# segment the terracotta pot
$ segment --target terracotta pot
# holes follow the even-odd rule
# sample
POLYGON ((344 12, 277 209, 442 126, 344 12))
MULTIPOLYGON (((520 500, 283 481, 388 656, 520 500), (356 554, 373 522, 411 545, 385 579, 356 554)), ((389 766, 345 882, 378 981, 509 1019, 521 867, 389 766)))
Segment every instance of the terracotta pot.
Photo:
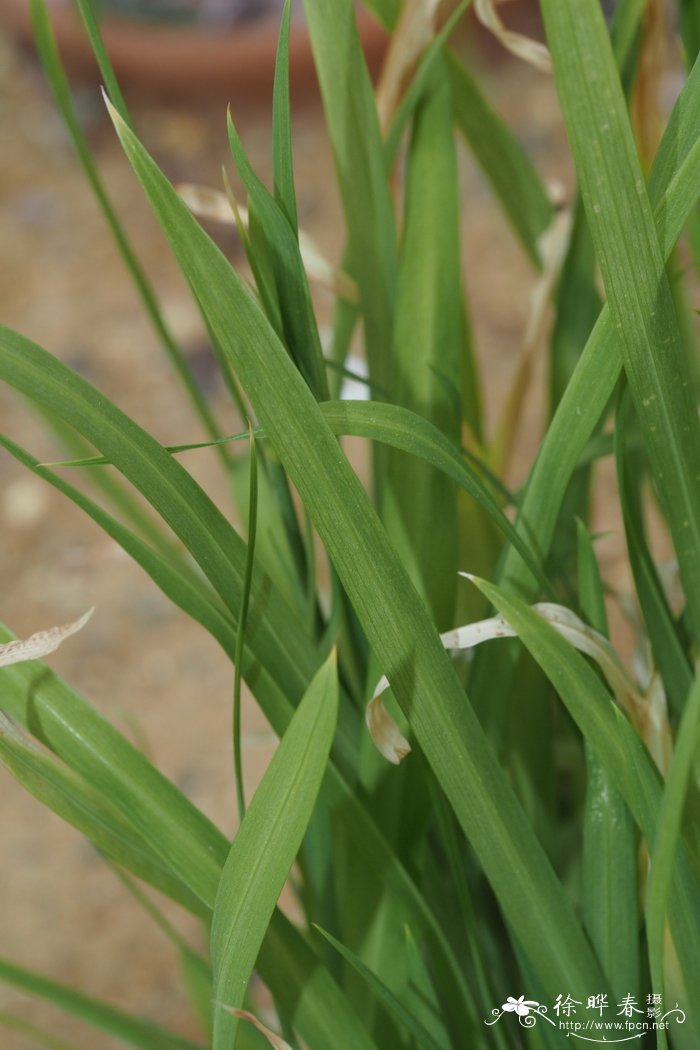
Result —
MULTIPOLYGON (((107 16, 100 27, 119 82, 159 95, 190 99, 210 96, 232 98, 244 92, 247 98, 258 96, 268 102, 272 86, 279 23, 277 17, 265 17, 222 29, 151 23, 107 16)), ((96 65, 79 16, 72 6, 57 8, 50 13, 62 59, 73 74, 93 77, 96 72, 96 65)), ((290 77, 295 94, 315 89, 316 81, 309 37, 303 22, 293 20, 290 38, 290 77)), ((0 7, 0 24, 8 28, 23 44, 31 44, 33 36, 27 0, 2 0, 0 7)), ((387 34, 365 11, 358 11, 358 26, 370 69, 376 71, 386 48, 387 34)))

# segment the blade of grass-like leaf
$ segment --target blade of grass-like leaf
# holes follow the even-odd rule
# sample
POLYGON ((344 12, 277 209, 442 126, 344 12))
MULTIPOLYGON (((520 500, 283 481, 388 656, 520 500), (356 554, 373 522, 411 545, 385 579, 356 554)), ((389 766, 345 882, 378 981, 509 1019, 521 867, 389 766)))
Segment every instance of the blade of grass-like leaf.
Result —
POLYGON ((306 506, 382 666, 386 669, 397 698, 409 715, 417 737, 475 849, 505 913, 522 941, 527 944, 544 985, 555 997, 562 981, 578 991, 601 983, 603 979, 566 896, 499 767, 438 638, 435 627, 386 538, 363 489, 338 446, 313 397, 259 309, 220 252, 202 230, 135 137, 112 110, 120 138, 168 236, 174 252, 231 359, 261 423, 306 506), (543 926, 550 932, 546 944, 540 935, 543 926))
MULTIPOLYGON (((157 442, 82 379, 36 345, 0 326, 0 377, 38 403, 43 404, 72 424, 124 474, 156 509, 194 557, 235 620, 239 614, 242 582, 245 570, 245 544, 194 480, 157 442)), ((252 614, 246 638, 247 658, 245 675, 260 700, 274 709, 280 694, 299 698, 317 666, 317 655, 287 606, 263 573, 256 570, 253 583, 252 614)))
POLYGON ((457 126, 463 135, 499 200, 513 228, 534 265, 541 268, 538 240, 551 223, 553 209, 543 185, 534 167, 506 124, 489 106, 476 81, 458 58, 448 52, 454 117, 457 126))
POLYGON ((211 1035, 212 993, 212 972, 208 960, 198 953, 168 920, 162 912, 132 878, 116 864, 111 864, 112 871, 129 893, 172 944, 178 953, 180 965, 193 1008, 202 1028, 209 1036, 211 1035))
POLYGON ((536 557, 527 543, 516 531, 476 469, 472 468, 455 447, 432 423, 402 406, 377 402, 337 401, 322 404, 321 410, 327 423, 336 434, 366 437, 386 444, 418 457, 442 471, 473 497, 507 539, 516 546, 520 554, 545 591, 551 592, 551 586, 544 576, 536 557))
MULTIPOLYGON (((215 1000, 235 1009, 243 1006, 245 991, 267 928, 312 814, 327 762, 336 722, 338 699, 336 660, 334 652, 315 677, 295 713, 241 823, 224 866, 214 908, 211 939, 215 1000)), ((219 1009, 214 1015, 213 1050, 226 1050, 234 1044, 238 1020, 219 1009)))
MULTIPOLYGON (((314 958, 303 954, 308 951, 294 928, 280 934, 279 922, 273 920, 275 948, 262 948, 266 962, 262 977, 274 985, 281 964, 279 938, 284 942, 283 953, 287 953, 280 985, 275 985, 275 996, 291 995, 291 1008, 301 1010, 299 1028, 307 1038, 306 1025, 310 1025, 310 1033, 325 1032, 316 1045, 322 1050, 329 1045, 338 1045, 338 1031, 355 1032, 355 1045, 370 1046, 361 1041, 362 1028, 333 983, 314 958), (305 974, 312 981, 308 989, 304 985, 305 974), (316 994, 324 996, 323 1004, 316 1001, 316 994), (331 1022, 336 1017, 339 1028, 331 1022)), ((331 804, 337 808, 365 860, 408 905, 413 920, 429 940, 432 958, 447 986, 451 987, 459 972, 456 963, 444 965, 442 958, 450 959, 450 953, 421 896, 355 796, 336 771, 331 768, 323 788, 331 804)), ((104 807, 98 815, 98 827, 83 825, 90 813, 90 806, 83 806, 87 792, 89 803, 91 796, 90 788, 80 794, 75 788, 76 782, 63 777, 59 786, 68 786, 68 794, 61 799, 62 808, 57 811, 95 839, 100 848, 106 848, 107 840, 100 837, 102 823, 117 838, 117 848, 105 850, 140 877, 148 879, 158 888, 195 913, 202 914, 202 903, 185 889, 180 890, 166 871, 163 877, 150 871, 150 864, 141 864, 138 858, 138 836, 127 828, 122 836, 118 821, 115 830, 104 816, 104 807), (122 850, 121 839, 126 840, 130 851, 122 850)), ((50 672, 45 668, 40 679, 41 687, 34 690, 32 715, 25 706, 29 679, 17 682, 8 676, 29 671, 30 664, 2 671, 2 704, 13 717, 51 745, 58 744, 54 734, 46 733, 45 696, 50 672)), ((81 731, 80 718, 71 718, 71 705, 65 702, 68 690, 65 685, 55 700, 62 716, 77 738, 81 731)), ((218 879, 209 881, 203 891, 203 904, 209 909, 213 908, 218 879)), ((198 839, 192 839, 183 823, 180 832, 183 850, 198 852, 198 839)), ((149 784, 142 782, 139 806, 152 810, 154 804, 149 784)), ((225 845, 222 839, 222 849, 215 851, 219 873, 225 845)), ((161 863, 155 855, 152 862, 158 870, 161 863)), ((149 838, 149 845, 156 849, 158 844, 149 838)), ((29 786, 25 767, 25 786, 29 786)), ((62 749, 69 760, 73 756, 62 749)))
POLYGON ((338 985, 311 947, 281 911, 276 910, 259 956, 256 969, 268 984, 275 978, 276 1001, 290 1019, 294 1029, 300 1033, 310 1050, 326 1050, 330 1047, 350 1047, 354 1050, 379 1050, 352 1007, 346 994, 338 985))
POLYGON ((613 18, 611 29, 611 38, 614 51, 619 68, 625 73, 631 57, 638 32, 640 21, 646 5, 646 0, 622 0, 617 6, 613 18))
POLYGON ((129 1045, 147 1050, 203 1050, 202 1045, 183 1038, 160 1027, 116 1009, 102 1002, 27 969, 17 966, 6 960, 0 958, 0 979, 29 994, 37 996, 50 1002, 108 1035, 122 1040, 129 1045))
POLYGON ((66 496, 90 517, 132 557, 170 599, 209 631, 231 657, 235 649, 235 634, 233 624, 218 606, 216 598, 206 593, 207 584, 200 578, 196 578, 184 563, 176 567, 81 492, 39 463, 23 449, 8 438, 0 434, 0 445, 26 467, 66 496))
POLYGON ((637 595, 651 645, 655 663, 661 674, 669 701, 676 713, 680 714, 692 684, 692 672, 646 540, 641 495, 638 489, 639 459, 633 459, 629 444, 629 427, 633 417, 633 409, 626 392, 619 402, 615 433, 615 449, 618 486, 630 564, 634 578, 637 595))
POLYGON ((632 394, 638 413, 654 479, 674 541, 690 617, 696 638, 700 640, 700 434, 695 396, 662 255, 605 23, 597 0, 543 0, 542 11, 555 69, 555 76, 591 231, 609 301, 612 321, 632 394))
POLYGON ((692 0, 680 0, 680 7, 682 34, 688 65, 692 65, 700 52, 700 12, 692 0))
MULTIPOLYGON (((482 580, 474 580, 476 584, 506 620, 546 673, 590 746, 595 749, 601 762, 613 780, 648 842, 653 842, 662 800, 662 788, 648 752, 591 667, 556 631, 528 606, 502 589, 482 580)), ((697 1037, 700 1032, 700 1013, 691 995, 700 980, 700 896, 697 878, 683 844, 673 874, 673 890, 669 903, 669 921, 687 997, 684 1006, 691 1018, 697 1037)))
MULTIPOLYGON (((109 502, 113 510, 166 558, 171 560, 177 555, 173 543, 161 526, 133 495, 119 478, 114 477, 108 472, 104 472, 91 480, 96 488, 109 502)), ((34 403, 37 411, 64 448, 65 452, 75 457, 85 458, 87 452, 92 452, 88 445, 75 430, 62 419, 50 411, 34 403)))
POLYGON ((229 141, 234 161, 249 195, 251 243, 254 256, 261 236, 280 308, 281 331, 293 357, 318 399, 323 399, 329 396, 325 366, 308 284, 297 237, 283 209, 254 173, 237 132, 229 111, 227 118, 229 141))
POLYGON ((400 13, 402 0, 363 0, 363 6, 370 10, 383 25, 388 29, 392 29, 395 25, 400 13))
POLYGON ((355 6, 352 0, 305 0, 304 6, 332 144, 349 238, 347 268, 359 286, 371 381, 391 388, 390 350, 392 335, 396 271, 396 237, 393 207, 384 162, 382 144, 374 97, 355 22, 355 6))
POLYGON ((678 846, 684 805, 692 768, 700 741, 700 670, 696 675, 684 708, 676 739, 676 743, 656 821, 656 828, 651 848, 651 865, 645 892, 645 911, 648 946, 653 992, 664 994, 664 932, 667 916, 670 912, 673 873, 678 846))
MULTIPOLYGON (((407 166, 403 236, 401 242, 392 361, 395 371, 394 400, 432 422, 455 444, 459 444, 462 418, 460 401, 462 350, 461 275, 457 165, 452 129, 450 97, 444 62, 437 62, 425 95, 416 108, 407 166)), ((382 519, 419 592, 425 597, 441 630, 453 624, 458 564, 457 495, 454 485, 433 468, 402 453, 390 455, 383 497, 382 519)))
MULTIPOLYGON (((621 370, 621 360, 608 305, 602 311, 551 423, 530 476, 519 513, 519 526, 528 537, 536 537, 539 551, 543 555, 547 552, 567 485, 585 445, 610 399, 621 370)), ((675 106, 651 172, 649 190, 664 257, 669 257, 700 191, 700 138, 697 134, 697 114, 700 108, 700 63, 697 62, 675 106)), ((518 553, 509 550, 500 577, 522 596, 533 596, 533 582, 518 553)))
POLYGON ((133 127, 132 121, 105 47, 91 0, 76 0, 77 6, 90 42, 91 49, 98 63, 103 84, 114 104, 126 122, 133 127))
POLYGON ((239 822, 244 818, 245 804, 241 743, 241 691, 244 644, 249 605, 255 550, 255 539, 257 524, 257 501, 258 495, 256 447, 252 425, 249 420, 250 464, 248 525, 248 543, 240 613, 237 626, 233 699, 233 752, 239 822))
POLYGON ((397 997, 362 961, 357 955, 340 942, 327 931, 314 924, 319 933, 323 936, 363 979, 367 987, 393 1016, 405 1033, 410 1035, 417 1044, 425 1050, 446 1050, 447 1043, 434 1038, 411 1012, 397 997))
MULTIPOLYGON (((400 406, 373 401, 332 401, 322 403, 320 407, 326 421, 336 435, 364 437, 381 442, 415 456, 436 467, 471 495, 515 548, 544 591, 553 594, 550 583, 544 575, 535 554, 510 522, 482 478, 482 472, 494 485, 499 479, 489 477, 487 465, 480 468, 472 467, 454 445, 431 423, 415 413, 400 406)), ((96 466, 113 462, 105 456, 40 465, 42 470, 49 466, 60 467, 96 466)), ((208 442, 166 446, 167 451, 175 453, 208 447, 208 442)), ((612 438, 606 438, 600 449, 601 456, 612 452, 612 438)), ((222 440, 239 441, 248 437, 247 431, 222 440)), ((255 439, 264 439, 266 435, 262 427, 254 428, 255 439)), ((599 453, 597 444, 590 454, 596 459, 599 453)), ((513 501, 514 497, 505 490, 504 495, 513 501)))
MULTIPOLYGON (((497 997, 489 983, 489 975, 483 956, 466 869, 454 818, 443 793, 431 776, 428 786, 436 822, 443 844, 457 898, 457 914, 460 925, 467 931, 466 950, 471 967, 470 982, 476 985, 475 998, 487 1016, 492 1000, 497 997)), ((507 1044, 503 1032, 496 1028, 493 1033, 494 1050, 504 1050, 507 1044)))
POLYGON ((289 69, 289 43, 291 4, 289 0, 285 0, 282 14, 275 66, 272 117, 272 151, 275 198, 287 217, 294 232, 298 234, 298 225, 292 154, 291 119, 289 69))
MULTIPOLYGON (((168 455, 103 398, 48 355, 40 354, 26 378, 26 389, 34 397, 47 397, 54 408, 63 410, 86 431, 87 435, 109 452, 109 458, 132 479, 139 482, 141 452, 127 438, 137 433, 147 442, 147 459, 155 465, 138 484, 156 507, 170 516, 175 498, 177 527, 188 521, 191 506, 197 508, 202 495, 188 478, 182 514, 177 499, 177 488, 169 483, 168 455), (50 384, 44 384, 47 373, 53 376, 50 384), (110 420, 115 425, 110 437, 110 420)), ((337 768, 331 769, 325 789, 339 809, 349 833, 369 864, 375 867, 408 905, 415 924, 429 940, 435 966, 440 966, 445 985, 460 984, 460 974, 448 945, 420 893, 337 768)), ((258 651, 257 644, 269 629, 268 619, 275 617, 275 601, 267 583, 256 582, 253 611, 262 603, 266 609, 262 623, 255 619, 255 635, 246 637, 253 650, 247 653, 246 675, 275 731, 281 736, 291 719, 296 690, 303 691, 303 671, 314 659, 308 647, 295 649, 296 627, 285 610, 278 619, 277 642, 290 649, 289 659, 279 669, 279 677, 275 680, 276 657, 264 646, 258 651)), ((3 371, 3 350, 15 345, 24 364, 30 366, 35 346, 5 331, 0 331, 0 370, 7 377, 15 373, 3 371)), ((217 535, 218 512, 209 522, 206 503, 198 512, 199 522, 185 541, 197 549, 195 537, 205 522, 204 545, 217 535)), ((244 548, 235 532, 227 528, 221 543, 231 557, 241 550, 237 565, 242 579, 245 558, 244 548)), ((229 592, 226 597, 230 608, 241 591, 228 582, 229 592)), ((226 563, 214 573, 219 585, 227 579, 226 563)), ((228 631, 220 640, 228 652, 234 650, 228 631)), ((21 694, 15 697, 14 718, 22 708, 21 694)), ((341 766, 353 771, 355 763, 342 761, 341 766)), ((211 623, 203 622, 218 637, 211 623)), ((124 536, 118 536, 119 542, 128 542, 124 536)), ((154 576, 158 584, 164 579, 154 576)))
MULTIPOLYGON (((617 1002, 640 984, 637 839, 631 814, 594 748, 586 741, 586 788, 583 843, 582 900, 585 923, 617 1002)), ((608 626, 602 582, 592 540, 580 519, 577 523, 578 545, 578 582, 580 607, 589 624, 603 635, 608 637, 608 626)))
POLYGON ((41 751, 27 740, 0 715, 0 758, 8 770, 27 791, 84 835, 105 855, 128 868, 133 874, 198 916, 206 916, 206 910, 192 893, 153 852, 151 848, 120 815, 103 795, 95 791, 67 766, 41 751))
MULTIPOLYGON (((573 210, 572 226, 568 249, 555 297, 556 316, 550 342, 549 355, 550 374, 549 389, 550 414, 553 414, 566 388, 600 311, 602 303, 596 285, 596 261, 580 197, 577 197, 573 210)), ((573 562, 576 545, 575 518, 587 520, 591 478, 591 469, 583 469, 579 460, 579 468, 571 478, 554 535, 550 561, 553 566, 561 565, 565 573, 573 562)))
POLYGON ((5 668, 0 673, 0 701, 4 710, 50 748, 110 802, 171 870, 203 901, 211 899, 216 888, 227 847, 226 839, 203 814, 135 748, 113 727, 46 667, 37 661, 5 668))
POLYGON ((665 691, 677 714, 682 711, 684 702, 693 683, 693 674, 678 633, 672 612, 667 601, 645 537, 641 497, 638 487, 639 459, 633 460, 629 442, 629 430, 633 417, 633 408, 626 391, 618 403, 615 431, 615 457, 623 523, 638 600, 652 647, 655 662, 661 674, 665 691))
POLYGON ((150 847, 119 814, 104 796, 95 791, 80 777, 67 767, 22 739, 18 731, 6 732, 0 723, 0 759, 19 783, 36 798, 87 837, 95 847, 192 913, 203 916, 207 913, 201 902, 153 852, 150 847))
MULTIPOLYGON (((58 53, 46 6, 45 0, 31 0, 31 12, 37 51, 57 104, 86 177, 143 303, 144 307, 159 340, 166 351, 173 367, 189 397, 192 404, 203 425, 213 439, 220 436, 218 427, 205 398, 191 372, 183 352, 167 326, 150 283, 138 261, 110 200, 93 160, 89 147, 80 127, 71 99, 69 87, 58 53)), ((222 446, 221 450, 223 462, 228 463, 228 451, 222 446)))

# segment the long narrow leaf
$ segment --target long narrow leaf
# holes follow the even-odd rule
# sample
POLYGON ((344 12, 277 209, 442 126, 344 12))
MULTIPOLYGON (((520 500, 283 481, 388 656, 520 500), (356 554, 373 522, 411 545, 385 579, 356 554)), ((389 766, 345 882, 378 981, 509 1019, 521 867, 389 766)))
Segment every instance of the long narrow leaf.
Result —
MULTIPOLYGON (((327 762, 336 721, 338 704, 336 660, 334 653, 315 677, 300 704, 246 812, 225 863, 215 903, 211 937, 215 1000, 235 1009, 242 1007, 248 982, 273 911, 310 820, 327 762)), ((235 1041, 237 1018, 219 1009, 214 1015, 213 1050, 227 1050, 235 1041)))
POLYGON ((653 989, 662 995, 664 988, 664 930, 667 913, 671 913, 671 900, 673 873, 679 843, 684 804, 692 768, 700 741, 700 673, 696 673, 695 679, 685 706, 678 732, 676 745, 658 814, 651 852, 652 863, 646 890, 645 908, 650 965, 653 989))
POLYGON ((304 4, 334 155, 349 238, 348 257, 351 274, 359 284, 371 379, 385 388, 390 388, 391 376, 389 353, 392 336, 396 273, 396 238, 394 214, 384 162, 379 124, 372 89, 355 22, 355 4, 350 0, 305 0, 304 4))
POLYGON ((0 979, 29 994, 35 995, 52 1003, 110 1036, 121 1039, 129 1045, 146 1050, 204 1050, 201 1046, 155 1025, 132 1016, 41 975, 13 964, 0 958, 0 979))
POLYGON ((261 422, 301 496, 328 551, 370 641, 411 721, 420 743, 475 848, 507 916, 523 941, 535 946, 533 964, 554 997, 563 978, 572 989, 602 982, 602 977, 564 893, 534 835, 528 827, 504 775, 497 764, 438 639, 436 630, 371 509, 365 493, 341 452, 314 399, 259 310, 223 256, 204 233, 128 128, 112 113, 119 136, 171 242, 173 250, 233 362, 261 422), (546 920, 552 939, 544 945, 537 931, 546 920))
POLYGON ((198 897, 191 892, 104 796, 91 788, 84 780, 67 767, 31 744, 3 731, 0 725, 0 760, 23 787, 59 816, 84 834, 97 849, 194 914, 206 916, 207 910, 198 897))
POLYGON ((673 537, 696 638, 700 638, 700 434, 694 385, 683 350, 680 332, 661 251, 605 23, 597 0, 543 0, 542 7, 560 97, 589 223, 608 296, 612 322, 639 417, 655 481, 673 537))
MULTIPOLYGON (((606 770, 612 778, 648 842, 653 842, 661 806, 662 788, 649 754, 623 714, 614 704, 596 674, 557 632, 519 599, 482 580, 474 581, 504 617, 547 674, 590 746, 594 748, 606 770)), ((700 1015, 691 995, 700 980, 700 898, 697 878, 684 844, 680 850, 673 876, 673 890, 669 903, 670 926, 683 980, 684 1007, 692 1018, 696 1040, 700 1031, 700 1015)))
POLYGON ((5 668, 0 673, 0 702, 5 711, 49 747, 111 803, 165 863, 204 903, 210 899, 218 883, 221 865, 227 844, 225 838, 203 814, 133 746, 112 726, 45 666, 37 661, 5 668))
MULTIPOLYGON (((611 397, 622 366, 615 329, 607 305, 602 311, 548 430, 529 479, 519 515, 519 524, 526 537, 536 537, 540 553, 544 555, 548 550, 566 488, 586 443, 611 397)), ((697 134, 697 115, 700 110, 700 63, 696 62, 690 77, 677 101, 652 169, 649 191, 663 254, 668 259, 700 191, 700 138, 697 134)), ((504 563, 501 578, 523 595, 532 596, 533 582, 519 555, 511 550, 504 563)))
MULTIPOLYGON (((59 110, 62 116, 83 170, 142 301, 152 325, 207 432, 214 438, 219 437, 219 429, 206 401, 190 369, 183 352, 164 320, 153 289, 135 254, 107 193, 74 110, 69 87, 58 53, 46 6, 45 0, 31 0, 31 12, 37 50, 59 110)), ((83 9, 92 37, 96 40, 96 27, 86 4, 83 9)), ((223 461, 227 462, 227 451, 222 447, 223 461)), ((117 104, 123 105, 123 100, 118 93, 117 104)))

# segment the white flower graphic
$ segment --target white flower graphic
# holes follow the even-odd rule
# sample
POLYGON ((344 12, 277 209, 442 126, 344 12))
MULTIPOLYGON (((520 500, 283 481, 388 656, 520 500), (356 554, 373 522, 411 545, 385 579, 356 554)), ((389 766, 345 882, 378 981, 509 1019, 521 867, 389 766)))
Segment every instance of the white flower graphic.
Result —
POLYGON ((517 1000, 509 996, 501 1008, 505 1012, 513 1012, 520 1016, 528 1016, 532 1008, 536 1008, 540 1005, 537 1001, 528 1000, 522 995, 517 1000))

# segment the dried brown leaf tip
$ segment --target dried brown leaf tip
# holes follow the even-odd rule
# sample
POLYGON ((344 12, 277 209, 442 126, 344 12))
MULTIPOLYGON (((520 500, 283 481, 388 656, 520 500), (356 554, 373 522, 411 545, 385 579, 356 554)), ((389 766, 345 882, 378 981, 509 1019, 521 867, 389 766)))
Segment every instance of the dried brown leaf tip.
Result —
POLYGON ((232 1015, 240 1019, 245 1020, 254 1026, 268 1041, 275 1050, 292 1050, 289 1044, 280 1036, 275 1033, 261 1022, 256 1016, 245 1010, 232 1008, 221 1004, 223 1008, 232 1015))
POLYGON ((93 607, 77 620, 67 624, 36 633, 24 640, 17 639, 0 645, 0 667, 8 666, 13 664, 42 658, 55 651, 66 639, 83 628, 94 612, 93 607))

